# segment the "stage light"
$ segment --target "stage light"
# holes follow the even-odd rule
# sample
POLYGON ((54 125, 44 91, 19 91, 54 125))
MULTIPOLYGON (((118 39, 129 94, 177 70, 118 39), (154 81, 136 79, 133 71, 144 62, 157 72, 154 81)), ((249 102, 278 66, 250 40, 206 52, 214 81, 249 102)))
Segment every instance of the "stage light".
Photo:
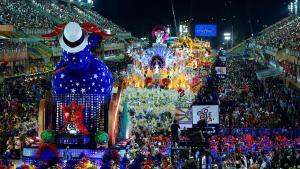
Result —
POLYGON ((226 40, 230 40, 231 38, 227 36, 223 38, 226 40))

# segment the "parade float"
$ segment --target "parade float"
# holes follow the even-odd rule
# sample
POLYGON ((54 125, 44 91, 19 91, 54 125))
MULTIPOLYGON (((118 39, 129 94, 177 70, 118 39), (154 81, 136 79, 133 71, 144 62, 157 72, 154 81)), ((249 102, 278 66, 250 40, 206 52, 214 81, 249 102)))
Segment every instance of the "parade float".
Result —
POLYGON ((51 78, 52 86, 52 91, 46 97, 40 101, 39 112, 39 134, 41 138, 41 145, 37 148, 24 148, 23 155, 24 160, 30 162, 33 160, 45 161, 45 155, 49 160, 51 156, 64 159, 63 155, 67 151, 71 159, 78 158, 83 154, 87 155, 91 159, 100 159, 107 148, 115 145, 118 123, 117 114, 113 111, 117 105, 115 97, 112 93, 113 87, 113 79, 110 71, 106 65, 99 59, 91 54, 91 48, 101 42, 102 38, 112 36, 99 29, 95 25, 88 23, 79 24, 74 22, 66 24, 61 24, 51 33, 42 36, 45 38, 60 36, 59 41, 63 51, 60 63, 56 66, 51 78))
MULTIPOLYGON (((177 38, 174 43, 168 46, 164 43, 168 38, 168 32, 166 27, 159 25, 154 28, 151 34, 155 42, 150 48, 132 48, 127 52, 134 62, 128 66, 127 74, 124 79, 126 86, 121 99, 121 104, 118 110, 124 114, 130 112, 130 118, 128 126, 128 130, 135 130, 139 124, 147 125, 144 119, 148 119, 150 127, 154 125, 150 122, 149 117, 154 117, 158 119, 166 114, 171 114, 171 117, 163 122, 166 126, 170 125, 175 117, 182 123, 191 123, 192 118, 190 108, 197 93, 205 81, 215 58, 211 55, 211 47, 209 42, 193 39, 188 35, 183 35, 177 38)), ((126 133, 132 133, 127 131, 126 133)))

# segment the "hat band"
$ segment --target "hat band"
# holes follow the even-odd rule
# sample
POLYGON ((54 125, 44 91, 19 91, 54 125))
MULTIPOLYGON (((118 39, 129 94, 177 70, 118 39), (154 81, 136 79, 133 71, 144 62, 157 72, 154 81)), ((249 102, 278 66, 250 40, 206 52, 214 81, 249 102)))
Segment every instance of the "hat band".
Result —
POLYGON ((69 47, 74 48, 78 46, 83 42, 85 37, 84 38, 84 34, 83 32, 81 38, 74 42, 71 42, 68 40, 67 39, 65 36, 64 34, 63 36, 63 40, 65 44, 69 47))

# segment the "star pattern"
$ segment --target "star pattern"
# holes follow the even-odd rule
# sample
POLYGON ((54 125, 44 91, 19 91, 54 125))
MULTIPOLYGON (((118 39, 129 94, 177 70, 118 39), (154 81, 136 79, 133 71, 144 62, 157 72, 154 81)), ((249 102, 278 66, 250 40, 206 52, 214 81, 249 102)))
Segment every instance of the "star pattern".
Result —
POLYGON ((84 76, 73 73, 68 72, 68 69, 64 69, 60 72, 52 76, 52 85, 54 94, 100 94, 107 95, 111 93, 113 82, 112 76, 109 70, 105 64, 100 60, 96 60, 96 57, 90 55, 90 52, 88 52, 88 48, 83 51, 75 54, 64 52, 63 56, 65 63, 68 58, 71 61, 66 63, 72 63, 71 66, 75 63, 76 64, 83 64, 87 63, 87 60, 90 60, 89 69, 83 70, 79 70, 80 74, 84 73, 84 76))

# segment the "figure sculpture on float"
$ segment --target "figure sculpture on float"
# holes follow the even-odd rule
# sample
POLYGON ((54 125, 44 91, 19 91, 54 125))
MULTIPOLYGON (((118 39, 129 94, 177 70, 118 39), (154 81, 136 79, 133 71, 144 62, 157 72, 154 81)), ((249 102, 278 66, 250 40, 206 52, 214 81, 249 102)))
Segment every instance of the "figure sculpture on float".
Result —
POLYGON ((63 115, 63 106, 69 105, 73 102, 79 105, 83 105, 84 109, 82 113, 84 126, 79 123, 75 125, 69 125, 69 129, 73 133, 79 130, 82 135, 88 133, 84 127, 85 126, 89 131, 95 131, 104 130, 104 128, 101 121, 103 117, 100 111, 102 110, 101 105, 108 101, 112 90, 113 80, 111 72, 103 62, 97 58, 91 55, 91 47, 96 47, 103 37, 111 37, 112 35, 107 34, 92 24, 86 23, 79 24, 74 22, 69 23, 60 25, 50 34, 43 35, 44 38, 50 38, 58 35, 63 32, 59 40, 59 42, 63 50, 62 58, 59 64, 55 66, 55 70, 52 76, 52 89, 55 105, 56 103, 56 129, 58 130, 65 125, 63 115))
POLYGON ((160 30, 159 30, 155 32, 156 39, 156 43, 161 44, 163 43, 163 39, 165 32, 160 30))
POLYGON ((152 31, 152 38, 155 39, 157 45, 158 44, 162 44, 167 40, 169 33, 167 29, 168 28, 162 25, 157 25, 159 26, 155 26, 152 31))
POLYGON ((156 62, 154 70, 155 72, 155 74, 159 74, 160 72, 160 68, 157 62, 156 62))
POLYGON ((111 93, 113 80, 112 81, 112 76, 110 71, 107 67, 102 61, 91 55, 91 51, 89 43, 89 37, 88 33, 92 33, 97 35, 100 37, 110 37, 111 35, 106 34, 95 26, 89 23, 85 23, 80 25, 74 22, 69 22, 71 23, 61 25, 57 27, 55 31, 42 37, 52 37, 57 35, 63 30, 63 35, 60 37, 59 42, 63 50, 63 54, 62 58, 60 62, 55 68, 57 71, 53 74, 52 79, 53 94, 101 94, 106 95, 111 93))

